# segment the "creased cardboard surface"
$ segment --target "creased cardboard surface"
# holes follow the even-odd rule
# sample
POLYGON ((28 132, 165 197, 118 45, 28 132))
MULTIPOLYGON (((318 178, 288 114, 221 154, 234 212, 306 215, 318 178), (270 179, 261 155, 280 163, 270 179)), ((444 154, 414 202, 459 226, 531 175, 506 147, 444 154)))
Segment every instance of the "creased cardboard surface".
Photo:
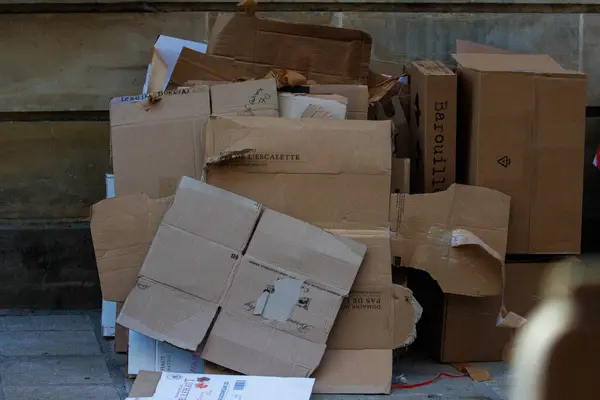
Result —
POLYGON ((104 298, 111 301, 124 301, 135 284, 139 271, 162 218, 172 201, 172 197, 155 200, 149 198, 143 194, 133 194, 104 200, 92 206, 90 226, 101 286, 104 298))
POLYGON ((396 264, 426 271, 437 281, 444 292, 472 296, 501 295, 503 287, 503 268, 506 249, 510 200, 509 196, 495 190, 479 187, 454 184, 446 191, 430 194, 404 195, 392 194, 391 219, 391 227, 397 234, 392 237, 392 254, 396 264))
POLYGON ((272 210, 265 209, 258 203, 219 188, 185 177, 181 181, 171 207, 165 215, 143 265, 137 284, 128 297, 119 318, 119 323, 152 338, 194 351, 207 335, 220 305, 222 309, 215 321, 202 354, 208 360, 245 374, 274 375, 308 376, 317 366, 325 348, 326 340, 343 298, 349 292, 364 257, 366 246, 347 238, 335 236, 321 229, 272 210))
POLYGON ((454 57, 459 61, 459 80, 461 88, 461 122, 464 126, 460 158, 466 161, 460 172, 461 181, 502 191, 512 197, 507 253, 539 254, 580 253, 584 139, 585 124, 586 80, 584 74, 566 70, 550 57, 542 55, 478 54, 458 54, 454 57))
POLYGON ((354 350, 373 349, 391 349, 402 347, 413 330, 416 323, 414 312, 412 293, 409 289, 399 285, 392 284, 392 271, 390 251, 390 240, 388 231, 332 231, 367 245, 367 252, 359 273, 355 281, 349 296, 345 298, 341 309, 328 341, 328 347, 332 349, 354 350))
POLYGON ((263 76, 272 69, 279 68, 294 70, 302 74, 308 79, 323 84, 356 83, 367 84, 372 40, 368 34, 360 31, 335 27, 287 22, 238 14, 219 14, 210 35, 207 53, 212 55, 228 57, 245 66, 249 67, 259 76, 263 76), (292 49, 291 51, 278 51, 283 48, 292 49))
POLYGON ((206 157, 211 157, 234 150, 250 149, 254 151, 235 161, 207 166, 204 179, 209 183, 256 200, 270 208, 321 227, 345 229, 372 229, 387 227, 389 222, 388 211, 391 168, 391 142, 389 121, 348 121, 276 118, 210 117, 205 134, 206 157))
POLYGON ((200 177, 203 165, 201 135, 204 124, 210 113, 210 101, 208 87, 202 86, 136 96, 123 96, 112 100, 110 105, 111 133, 111 150, 113 167, 115 178, 115 192, 117 196, 134 193, 144 193, 153 198, 160 198, 160 180, 166 178, 179 179, 183 176, 200 177))

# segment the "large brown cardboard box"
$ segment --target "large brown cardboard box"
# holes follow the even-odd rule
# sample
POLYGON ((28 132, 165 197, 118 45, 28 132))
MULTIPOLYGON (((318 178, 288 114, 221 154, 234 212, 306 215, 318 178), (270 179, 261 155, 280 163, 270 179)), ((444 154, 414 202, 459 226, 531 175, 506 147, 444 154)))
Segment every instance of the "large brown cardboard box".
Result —
POLYGON ((321 84, 332 84, 351 83, 366 84, 369 76, 369 67, 372 39, 367 33, 356 30, 327 26, 295 23, 239 14, 219 14, 211 31, 207 54, 224 57, 233 60, 244 69, 250 69, 255 76, 264 76, 273 69, 287 69, 297 71, 309 79, 321 84), (282 52, 281 49, 290 49, 282 52))
POLYGON ((511 196, 512 202, 507 253, 580 253, 586 90, 586 76, 582 73, 565 70, 549 56, 517 54, 470 54, 456 54, 460 89, 460 159, 467 161, 460 173, 463 182, 499 190, 511 196))
POLYGON ((410 144, 411 148, 410 157, 413 162, 411 169, 414 193, 431 193, 445 190, 452 184, 456 182, 456 136, 457 86, 456 75, 440 61, 417 61, 411 63, 408 68, 410 79, 411 105, 411 114, 410 118, 411 134, 410 144))
POLYGON ((389 121, 295 119, 255 117, 211 117, 204 132, 207 163, 205 173, 206 182, 252 199, 270 208, 327 229, 348 229, 369 230, 387 228, 389 223, 389 212, 391 168, 391 142, 389 121))
POLYGON ((366 246, 350 239, 332 234, 307 223, 266 208, 256 202, 219 188, 184 177, 179 186, 172 205, 163 218, 140 272, 140 278, 128 297, 118 318, 121 325, 157 340, 164 341, 185 349, 196 350, 206 337, 202 351, 202 358, 239 372, 254 375, 309 376, 318 365, 325 350, 326 341, 343 299, 349 293, 366 251, 366 246))
POLYGON ((123 96, 112 100, 110 106, 111 142, 111 150, 113 169, 115 177, 115 195, 120 196, 125 194, 144 193, 154 199, 160 197, 160 188, 161 182, 179 178, 182 176, 201 177, 203 161, 201 134, 204 124, 210 113, 209 87, 205 86, 191 88, 185 88, 137 96, 123 96))
POLYGON ((158 228, 162 218, 172 201, 172 197, 154 200, 143 194, 131 194, 102 200, 91 207, 90 227, 102 293, 104 298, 110 301, 123 302, 135 284, 139 271, 158 228))

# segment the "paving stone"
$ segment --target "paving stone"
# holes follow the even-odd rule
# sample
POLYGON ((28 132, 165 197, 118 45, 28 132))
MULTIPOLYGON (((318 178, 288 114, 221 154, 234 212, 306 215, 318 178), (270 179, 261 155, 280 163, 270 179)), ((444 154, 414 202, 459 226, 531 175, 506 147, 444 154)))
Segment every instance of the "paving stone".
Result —
POLYGON ((120 400, 113 386, 105 386, 17 386, 11 387, 9 386, 4 388, 4 400, 87 400, 120 400))
POLYGON ((32 377, 35 377, 35 385, 41 385, 70 384, 77 385, 112 384, 107 367, 105 358, 102 356, 54 356, 50 357, 38 358, 28 357, 27 360, 6 358, 0 362, 0 370, 3 385, 8 386, 24 386, 29 385, 32 381, 32 377))
POLYGON ((32 316, 7 316, 0 318, 0 332, 9 331, 72 331, 93 330, 93 326, 87 315, 34 315, 32 316))
POLYGON ((0 333, 0 356, 32 356, 55 355, 100 355, 101 353, 97 340, 93 331, 17 331, 0 333))

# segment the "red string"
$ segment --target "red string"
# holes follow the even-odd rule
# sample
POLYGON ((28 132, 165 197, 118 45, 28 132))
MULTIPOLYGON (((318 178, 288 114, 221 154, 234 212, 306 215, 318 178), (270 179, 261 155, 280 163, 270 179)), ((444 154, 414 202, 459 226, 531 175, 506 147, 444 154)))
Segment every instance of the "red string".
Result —
POLYGON ((469 377, 469 375, 453 375, 446 373, 439 373, 436 377, 432 379, 427 381, 414 384, 398 385, 392 385, 392 389, 407 389, 425 386, 433 383, 437 381, 443 377, 452 378, 462 378, 469 377))

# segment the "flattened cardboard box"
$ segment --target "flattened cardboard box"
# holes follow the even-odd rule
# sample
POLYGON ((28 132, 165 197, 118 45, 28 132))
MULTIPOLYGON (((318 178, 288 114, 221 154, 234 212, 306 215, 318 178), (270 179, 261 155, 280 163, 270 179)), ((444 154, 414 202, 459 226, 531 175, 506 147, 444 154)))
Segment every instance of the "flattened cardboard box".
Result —
POLYGON ((460 177, 467 183, 497 189, 511 196, 512 204, 509 231, 508 253, 580 253, 586 90, 586 76, 582 73, 565 70, 549 56, 518 54, 456 54, 455 58, 459 65, 459 79, 461 91, 461 123, 464 127, 460 147, 465 164, 460 177))
POLYGON ((348 99, 346 115, 346 119, 353 120, 367 120, 368 109, 369 105, 369 93, 366 85, 328 85, 316 84, 308 87, 310 94, 335 94, 343 96, 348 99))
POLYGON ((90 227, 102 292, 105 299, 110 301, 123 302, 135 284, 140 269, 163 216, 172 201, 172 197, 154 200, 143 194, 132 194, 100 201, 92 206, 90 227))
POLYGON ((368 80, 372 38, 367 33, 355 30, 326 26, 304 24, 280 21, 237 14, 219 14, 211 31, 207 53, 211 55, 227 57, 252 70, 256 76, 265 76, 270 70, 279 68, 297 71, 309 79, 321 84, 330 84, 353 83, 366 84, 368 80), (280 51, 283 47, 293 51, 280 51))
POLYGON ((493 296, 502 294, 504 278, 504 259, 506 251, 510 197, 498 191, 481 187, 454 184, 448 189, 438 193, 407 195, 392 194, 390 216, 391 230, 396 233, 392 238, 392 253, 394 264, 422 270, 430 274, 438 283, 444 293, 472 296, 493 296))
POLYGON ((178 347, 195 350, 208 333, 202 354, 203 358, 242 373, 264 375, 309 376, 317 366, 323 354, 327 337, 343 299, 349 293, 367 247, 354 241, 333 235, 301 221, 262 207, 258 203, 218 188, 184 177, 181 182, 172 206, 164 217, 140 273, 140 279, 128 298, 118 320, 122 325, 155 339, 166 341, 178 347), (208 332, 220 305, 222 310, 208 332))
POLYGON ((457 86, 456 75, 440 61, 416 61, 409 65, 411 96, 411 104, 410 109, 412 114, 409 119, 411 128, 411 152, 410 157, 413 161, 411 168, 414 185, 413 189, 415 193, 430 193, 445 190, 456 181, 456 142, 457 86))
POLYGON ((208 86, 185 88, 137 96, 123 96, 112 100, 110 105, 111 147, 112 162, 115 178, 115 192, 117 196, 135 193, 144 193, 153 198, 160 198, 160 185, 163 180, 179 179, 183 176, 200 177, 202 172, 203 160, 201 141, 201 134, 204 124, 210 113, 210 99, 208 86))
POLYGON ((370 229, 387 228, 389 223, 389 200, 391 168, 391 142, 389 121, 366 121, 295 119, 275 118, 211 117, 205 131, 205 140, 207 163, 205 174, 206 182, 260 202, 270 208, 324 228, 341 229, 370 229), (235 160, 225 155, 239 153, 235 160))

